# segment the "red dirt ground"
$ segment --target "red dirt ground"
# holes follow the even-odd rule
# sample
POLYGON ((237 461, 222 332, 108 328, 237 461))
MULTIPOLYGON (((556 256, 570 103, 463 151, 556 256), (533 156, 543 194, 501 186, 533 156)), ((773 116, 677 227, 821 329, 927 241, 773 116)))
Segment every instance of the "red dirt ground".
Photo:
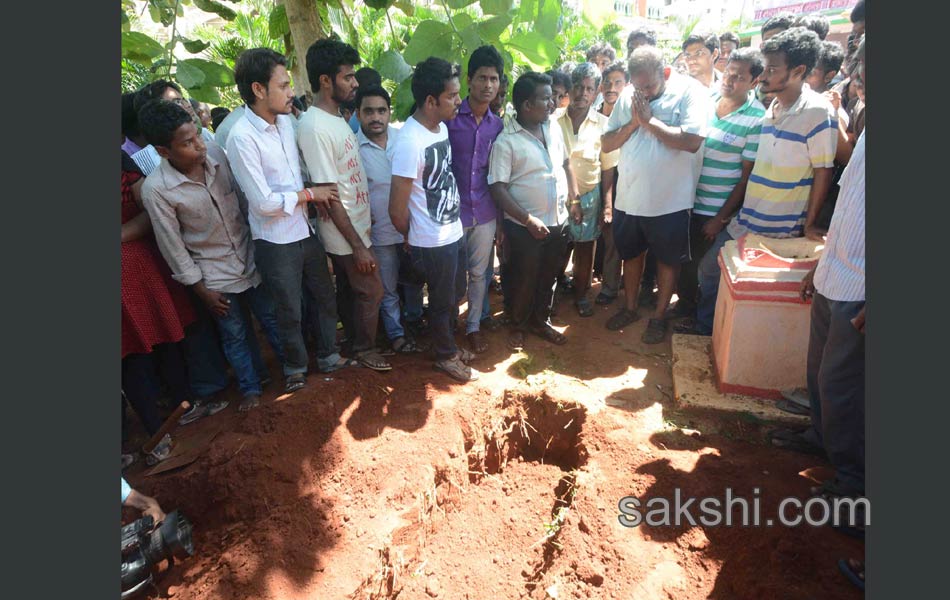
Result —
POLYGON ((571 341, 560 348, 531 337, 525 353, 514 355, 504 347, 505 332, 489 333, 490 350, 472 365, 484 374, 475 384, 459 385, 432 369, 426 357, 394 357, 395 370, 385 375, 354 368, 327 377, 311 374, 306 388, 290 396, 279 395, 279 383, 272 384, 261 407, 244 416, 232 408, 174 432, 178 441, 211 428, 222 430, 203 457, 183 469, 145 478, 138 463, 125 474, 134 487, 155 496, 167 511, 178 507, 193 522, 196 555, 164 573, 152 598, 227 599, 447 598, 490 599, 525 598, 816 599, 861 597, 836 569, 838 557, 863 557, 863 544, 825 527, 622 527, 618 521, 618 501, 625 496, 672 498, 676 487, 686 496, 724 497, 726 487, 749 499, 759 487, 763 516, 770 517, 783 496, 806 498, 817 474, 830 474, 821 460, 773 449, 763 443, 764 425, 735 415, 681 413, 672 402, 669 341, 648 347, 638 341, 646 319, 617 334, 603 327, 615 307, 599 308, 592 319, 580 319, 565 300, 556 321, 571 341))

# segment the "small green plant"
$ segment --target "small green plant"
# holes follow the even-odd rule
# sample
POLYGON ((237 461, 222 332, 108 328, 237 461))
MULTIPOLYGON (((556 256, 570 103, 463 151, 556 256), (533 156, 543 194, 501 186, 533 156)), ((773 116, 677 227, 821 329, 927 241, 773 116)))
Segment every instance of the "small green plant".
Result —
POLYGON ((558 533, 563 525, 564 522, 570 509, 569 506, 561 506, 558 510, 550 522, 545 522, 543 525, 545 532, 545 538, 548 539, 555 537, 558 533))
POLYGON ((525 379, 528 377, 530 368, 534 360, 532 356, 526 352, 522 352, 523 356, 512 364, 520 379, 525 379))

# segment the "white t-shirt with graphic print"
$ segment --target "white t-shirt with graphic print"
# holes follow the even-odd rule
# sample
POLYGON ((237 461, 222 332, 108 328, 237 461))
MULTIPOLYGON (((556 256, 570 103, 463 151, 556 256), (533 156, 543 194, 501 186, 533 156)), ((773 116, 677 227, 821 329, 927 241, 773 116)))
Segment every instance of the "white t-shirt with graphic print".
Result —
POLYGON ((438 133, 433 133, 413 117, 409 117, 396 140, 386 148, 392 164, 392 175, 414 179, 409 201, 410 228, 408 237, 409 245, 428 248, 444 246, 453 243, 462 237, 463 229, 460 219, 460 204, 456 181, 451 168, 451 148, 445 123, 440 123, 438 133))

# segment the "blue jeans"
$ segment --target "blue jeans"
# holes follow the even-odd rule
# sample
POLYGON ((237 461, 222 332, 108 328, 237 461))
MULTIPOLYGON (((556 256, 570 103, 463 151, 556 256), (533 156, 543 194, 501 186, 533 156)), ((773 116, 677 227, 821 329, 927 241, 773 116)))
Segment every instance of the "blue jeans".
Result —
POLYGON ((182 348, 187 369, 188 384, 196 399, 207 398, 225 389, 229 383, 227 364, 214 323, 214 318, 204 304, 192 294, 197 316, 197 320, 186 328, 182 348))
POLYGON ((380 304, 380 315, 388 340, 393 341, 404 336, 405 332, 401 322, 401 311, 398 290, 399 270, 401 243, 389 245, 374 245, 373 250, 375 254, 384 291, 383 297, 380 304))
POLYGON ((334 287, 323 246, 316 234, 311 234, 308 238, 287 244, 275 244, 261 239, 255 240, 255 257, 256 263, 276 303, 278 327, 284 354, 284 376, 306 373, 308 365, 308 356, 301 327, 303 306, 302 294, 308 294, 310 324, 312 333, 317 340, 318 368, 325 369, 337 363, 341 359, 336 339, 337 310, 334 287))
POLYGON ((494 276, 495 247, 493 242, 486 267, 485 276, 485 291, 481 318, 482 322, 492 316, 489 298, 490 293, 494 276))
POLYGON ((410 256, 405 251, 402 243, 373 247, 383 284, 384 292, 380 307, 380 314, 387 337, 391 342, 406 335, 401 319, 404 315, 407 321, 418 321, 422 318, 423 304, 423 286, 400 280, 400 268, 410 267, 410 256), (404 302, 404 311, 400 306, 399 286, 403 286, 404 302))
POLYGON ((468 313, 466 327, 466 333, 476 332, 480 330, 480 323, 488 288, 485 278, 490 266, 496 226, 496 219, 486 223, 481 223, 464 230, 464 238, 466 249, 467 267, 464 267, 468 276, 468 313))
POLYGON ((708 334, 712 334, 720 277, 720 269, 718 261, 718 255, 725 243, 733 239, 724 228, 719 233, 706 253, 702 258, 698 267, 699 291, 699 298, 696 315, 696 329, 708 334))
POLYGON ((403 289, 403 314, 406 321, 417 322, 421 320, 423 315, 423 286, 415 284, 406 283, 402 283, 403 289))
POLYGON ((267 370, 261 357, 259 346, 250 316, 251 311, 254 314, 277 357, 283 366, 284 359, 276 313, 276 303, 263 283, 238 294, 223 294, 230 302, 230 308, 225 316, 215 316, 222 342, 223 351, 236 375, 241 394, 245 396, 262 394, 261 379, 267 376, 267 370))
POLYGON ((452 317, 457 316, 458 304, 465 294, 466 281, 464 237, 457 241, 441 247, 428 248, 412 246, 411 251, 413 263, 424 272, 429 292, 429 301, 428 322, 437 361, 456 356, 457 350, 451 324, 452 317))

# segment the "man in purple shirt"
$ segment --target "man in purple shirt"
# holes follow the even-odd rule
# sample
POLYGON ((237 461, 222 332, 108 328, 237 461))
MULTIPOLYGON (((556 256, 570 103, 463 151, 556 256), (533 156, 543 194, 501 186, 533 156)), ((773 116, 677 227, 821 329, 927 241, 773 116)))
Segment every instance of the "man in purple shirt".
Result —
POLYGON ((490 153, 493 142, 503 128, 503 121, 488 108, 497 95, 503 70, 503 59, 494 47, 487 45, 474 50, 468 62, 468 77, 469 95, 461 104, 456 117, 446 122, 452 153, 452 169, 457 182, 467 258, 468 282, 468 314, 466 326, 466 336, 474 352, 481 353, 488 349, 480 331, 482 307, 488 289, 486 276, 492 256, 498 213, 497 208, 489 193, 487 179, 490 153))

